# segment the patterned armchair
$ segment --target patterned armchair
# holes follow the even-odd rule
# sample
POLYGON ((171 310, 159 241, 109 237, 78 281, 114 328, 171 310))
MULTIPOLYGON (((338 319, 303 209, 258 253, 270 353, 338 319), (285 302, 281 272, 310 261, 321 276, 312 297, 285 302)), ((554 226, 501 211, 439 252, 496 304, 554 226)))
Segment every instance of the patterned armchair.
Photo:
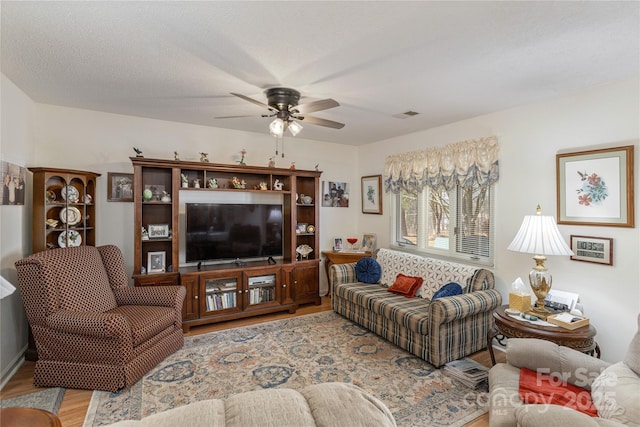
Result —
POLYGON ((44 387, 60 387, 86 389, 97 389, 114 392, 133 384, 164 358, 183 346, 181 311, 186 289, 179 286, 153 287, 129 287, 122 253, 116 246, 109 245, 100 247, 84 246, 49 250, 37 253, 15 263, 23 301, 38 353, 34 376, 34 385, 44 387))

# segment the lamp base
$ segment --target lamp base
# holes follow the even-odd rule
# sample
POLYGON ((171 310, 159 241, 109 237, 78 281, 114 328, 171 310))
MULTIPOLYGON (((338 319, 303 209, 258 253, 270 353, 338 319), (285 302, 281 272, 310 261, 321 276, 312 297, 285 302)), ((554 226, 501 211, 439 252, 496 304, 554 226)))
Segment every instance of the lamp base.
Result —
POLYGON ((544 308, 534 307, 526 313, 537 317, 542 320, 546 321, 548 316, 554 314, 544 308))

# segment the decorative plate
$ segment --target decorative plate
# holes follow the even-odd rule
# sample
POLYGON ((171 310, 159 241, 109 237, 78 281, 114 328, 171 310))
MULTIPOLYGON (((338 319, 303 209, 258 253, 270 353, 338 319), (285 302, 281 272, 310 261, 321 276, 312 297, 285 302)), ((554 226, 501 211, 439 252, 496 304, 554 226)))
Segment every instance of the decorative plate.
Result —
POLYGON ((61 248, 69 247, 73 247, 80 246, 82 242, 82 239, 79 233, 75 230, 68 230, 61 233, 58 238, 58 243, 61 248))
POLYGON ((315 233, 315 226, 310 224, 310 225, 307 226, 306 231, 308 233, 315 233))
POLYGON ((296 252, 302 256, 304 258, 308 257, 308 256, 313 250, 309 245, 303 244, 305 245, 301 245, 296 248, 296 252))
POLYGON ((79 210, 75 207, 68 207, 61 210, 60 214, 60 218, 62 222, 72 226, 80 222, 82 216, 79 210))
POLYGON ((61 193, 62 197, 66 200, 71 203, 75 203, 79 201, 79 193, 76 187, 72 186, 73 185, 69 185, 67 186, 62 188, 61 193))

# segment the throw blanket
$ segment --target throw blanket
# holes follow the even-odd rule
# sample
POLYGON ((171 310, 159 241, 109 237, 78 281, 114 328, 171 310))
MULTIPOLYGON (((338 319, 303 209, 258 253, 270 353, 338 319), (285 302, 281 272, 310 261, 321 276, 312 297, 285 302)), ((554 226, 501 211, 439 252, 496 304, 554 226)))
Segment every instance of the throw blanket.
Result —
POLYGON ((571 384, 561 382, 562 380, 551 376, 550 374, 538 373, 532 370, 525 368, 520 368, 519 391, 520 400, 527 404, 552 404, 559 405, 573 409, 596 418, 598 414, 591 397, 591 393, 587 390, 571 384))

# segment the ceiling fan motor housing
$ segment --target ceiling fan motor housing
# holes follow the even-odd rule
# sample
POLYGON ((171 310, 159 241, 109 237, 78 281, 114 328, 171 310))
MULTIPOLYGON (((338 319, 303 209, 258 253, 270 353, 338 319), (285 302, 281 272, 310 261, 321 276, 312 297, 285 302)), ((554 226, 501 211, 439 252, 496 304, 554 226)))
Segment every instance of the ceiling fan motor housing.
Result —
POLYGON ((278 87, 276 88, 267 89, 265 92, 268 101, 268 105, 279 110, 287 110, 292 107, 297 106, 300 98, 300 92, 293 89, 287 88, 278 87))

